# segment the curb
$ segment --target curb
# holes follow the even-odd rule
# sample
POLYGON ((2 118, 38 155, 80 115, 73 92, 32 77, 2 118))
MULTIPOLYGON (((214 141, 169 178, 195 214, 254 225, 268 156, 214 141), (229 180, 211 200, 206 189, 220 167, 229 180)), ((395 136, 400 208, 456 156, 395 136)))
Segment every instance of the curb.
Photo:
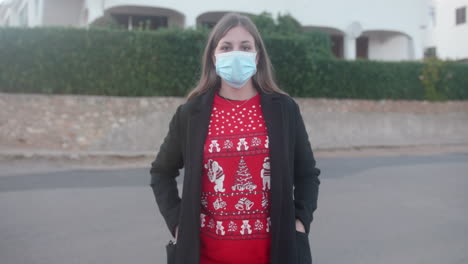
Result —
MULTIPOLYGON (((468 143, 462 144, 442 144, 420 145, 392 146, 359 146, 344 148, 340 148, 314 149, 314 156, 319 157, 335 157, 358 156, 416 155, 428 155, 454 153, 468 153, 468 143)), ((106 159, 127 161, 153 159, 157 156, 157 151, 151 152, 127 152, 105 151, 66 151, 44 150, 31 149, 27 150, 13 149, 0 151, 0 160, 16 160, 27 159, 60 160, 79 161, 106 160, 106 159)))

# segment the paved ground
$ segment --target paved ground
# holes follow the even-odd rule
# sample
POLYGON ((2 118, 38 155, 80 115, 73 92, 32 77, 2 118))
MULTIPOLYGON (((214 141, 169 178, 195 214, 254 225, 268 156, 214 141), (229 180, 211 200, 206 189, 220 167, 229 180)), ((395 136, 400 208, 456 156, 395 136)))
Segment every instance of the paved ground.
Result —
MULTIPOLYGON (((310 235, 314 264, 359 264, 394 263, 411 264, 468 263, 468 152, 464 153, 375 157, 317 157, 317 165, 322 170, 319 203, 310 235)), ((15 264, 111 263, 115 264, 142 263, 165 263, 163 246, 170 236, 158 212, 149 184, 148 168, 123 168, 111 170, 71 169, 65 164, 50 162, 33 163, 23 160, 6 160, 0 162, 0 263, 15 264)))

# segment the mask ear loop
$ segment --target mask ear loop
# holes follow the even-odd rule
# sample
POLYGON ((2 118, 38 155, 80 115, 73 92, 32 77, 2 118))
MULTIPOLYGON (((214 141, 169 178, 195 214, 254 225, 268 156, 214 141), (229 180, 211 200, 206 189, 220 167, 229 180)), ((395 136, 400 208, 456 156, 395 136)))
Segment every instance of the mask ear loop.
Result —
POLYGON ((255 63, 256 61, 256 71, 252 77, 251 76, 253 85, 258 91, 260 89, 258 80, 257 79, 257 74, 259 71, 259 67, 260 57, 262 53, 258 46, 255 47, 257 51, 256 54, 255 63))

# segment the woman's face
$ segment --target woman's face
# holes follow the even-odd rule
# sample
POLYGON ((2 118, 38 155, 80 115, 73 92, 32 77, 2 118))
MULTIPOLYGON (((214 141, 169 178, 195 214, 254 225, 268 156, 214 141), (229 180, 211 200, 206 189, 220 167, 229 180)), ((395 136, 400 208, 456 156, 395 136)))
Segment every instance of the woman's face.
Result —
MULTIPOLYGON (((253 37, 244 27, 240 26, 236 26, 228 31, 225 35, 218 43, 215 49, 213 57, 216 54, 234 51, 257 52, 255 45, 255 41, 253 37)), ((258 55, 257 58, 258 60, 258 55)), ((215 58, 214 59, 215 62, 215 58)))

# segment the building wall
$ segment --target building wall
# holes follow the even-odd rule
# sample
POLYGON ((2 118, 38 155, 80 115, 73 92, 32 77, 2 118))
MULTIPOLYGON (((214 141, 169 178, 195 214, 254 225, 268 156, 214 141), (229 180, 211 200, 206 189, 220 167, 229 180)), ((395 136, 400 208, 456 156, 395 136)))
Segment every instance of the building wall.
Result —
POLYGON ((369 35, 369 59, 374 59, 392 61, 404 60, 411 56, 410 51, 411 46, 410 44, 410 40, 407 35, 393 33, 389 34, 384 32, 377 32, 369 35))
MULTIPOLYGON (((406 46, 404 51, 399 50, 398 59, 412 59, 423 58, 423 39, 421 27, 427 23, 427 13, 423 10, 427 10, 428 0, 395 0, 391 1, 381 0, 328 1, 310 0, 288 0, 274 1, 264 0, 252 1, 248 0, 228 1, 204 0, 202 5, 200 1, 180 0, 175 2, 171 0, 108 0, 100 6, 94 4, 93 8, 98 8, 89 14, 89 23, 103 15, 105 10, 113 7, 129 5, 142 6, 154 6, 172 9, 185 15, 185 25, 189 27, 196 24, 197 17, 208 12, 221 12, 234 11, 255 14, 267 11, 273 14, 288 13, 299 20, 304 27, 327 27, 346 32, 349 25, 354 22, 361 24, 363 30, 386 30, 399 32, 410 37, 411 47, 406 46)), ((355 58, 354 47, 349 47, 347 54, 349 59, 355 58)), ((375 53, 376 59, 384 59, 389 57, 380 57, 379 53, 375 53)), ((99 0, 88 0, 89 4, 99 2, 99 0)))
MULTIPOLYGON (((169 24, 183 24, 186 28, 195 26, 199 17, 208 13, 234 11, 244 13, 257 14, 266 11, 275 15, 279 13, 284 14, 288 13, 299 20, 302 25, 307 28, 327 28, 337 32, 343 32, 342 36, 344 40, 343 50, 346 58, 355 59, 355 36, 348 35, 348 28, 352 23, 359 24, 362 32, 370 31, 379 32, 398 32, 398 37, 390 38, 386 41, 380 43, 373 35, 369 41, 369 58, 380 60, 403 60, 422 59, 425 47, 437 44, 439 54, 449 57, 467 57, 462 47, 458 43, 466 42, 468 35, 466 26, 453 27, 445 26, 442 22, 451 23, 455 19, 443 14, 443 10, 452 8, 451 6, 467 2, 468 0, 367 0, 342 1, 336 0, 325 1, 313 0, 259 0, 255 1, 247 0, 229 1, 207 0, 200 1, 186 0, 69 0, 12 0, 12 2, 30 2, 30 7, 34 6, 35 2, 39 1, 39 16, 33 14, 35 8, 30 8, 30 26, 39 25, 63 25, 86 26, 105 16, 106 12, 112 8, 129 6, 140 7, 149 7, 172 10, 179 17, 169 17, 169 24), (431 1, 436 1, 437 19, 439 23, 437 27, 431 27, 429 10, 431 1), (387 48, 396 48, 391 51, 387 48)), ((18 25, 18 14, 11 16, 12 25, 18 25)), ((454 11, 449 11, 450 15, 454 15, 454 11)))
POLYGON ((20 0, 18 1, 14 1, 6 2, 1 8, 3 17, 0 18, 0 25, 19 26, 34 26, 42 24, 42 0, 20 0))
POLYGON ((7 26, 11 25, 11 21, 10 23, 11 17, 11 10, 7 4, 5 3, 1 4, 0 5, 0 26, 2 25, 7 26))
POLYGON ((59 0, 43 0, 44 2, 43 8, 44 8, 42 25, 54 25, 75 26, 79 26, 79 19, 84 1, 80 0, 67 1, 59 0))
POLYGON ((440 58, 457 60, 468 59, 468 21, 460 25, 456 25, 455 21, 455 11, 457 8, 465 6, 468 12, 468 0, 437 0, 434 2, 436 9, 436 23, 433 29, 434 43, 437 48, 437 54, 440 58))

